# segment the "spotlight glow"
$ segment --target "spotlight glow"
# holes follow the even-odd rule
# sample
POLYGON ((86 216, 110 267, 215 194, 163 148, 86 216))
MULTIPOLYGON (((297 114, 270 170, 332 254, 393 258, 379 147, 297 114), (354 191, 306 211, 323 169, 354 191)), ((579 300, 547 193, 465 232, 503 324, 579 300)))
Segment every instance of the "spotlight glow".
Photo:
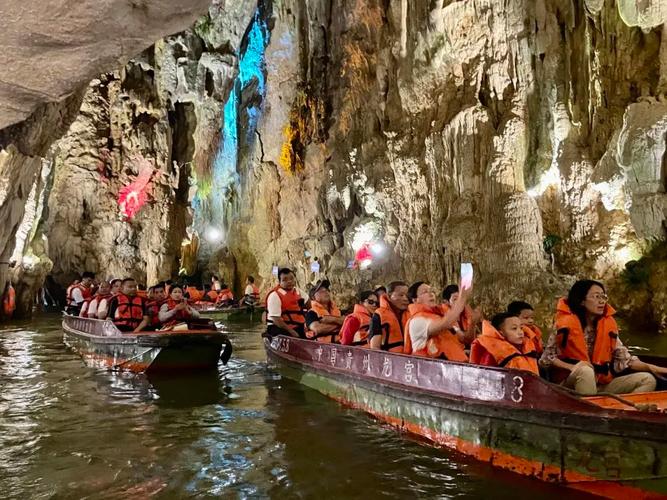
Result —
POLYGON ((221 242, 223 238, 223 234, 221 230, 217 228, 212 226, 208 226, 205 230, 204 234, 204 238, 211 243, 217 243, 221 242))

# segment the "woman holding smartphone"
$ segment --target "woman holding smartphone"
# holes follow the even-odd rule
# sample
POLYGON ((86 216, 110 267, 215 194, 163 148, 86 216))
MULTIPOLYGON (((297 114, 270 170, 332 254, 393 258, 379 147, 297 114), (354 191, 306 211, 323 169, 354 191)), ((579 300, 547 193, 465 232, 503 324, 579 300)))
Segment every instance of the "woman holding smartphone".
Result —
POLYGON ((175 285, 171 288, 169 299, 161 306, 158 317, 163 326, 172 326, 178 323, 185 322, 190 319, 200 317, 198 312, 188 305, 187 301, 184 296, 183 290, 181 286, 175 285))

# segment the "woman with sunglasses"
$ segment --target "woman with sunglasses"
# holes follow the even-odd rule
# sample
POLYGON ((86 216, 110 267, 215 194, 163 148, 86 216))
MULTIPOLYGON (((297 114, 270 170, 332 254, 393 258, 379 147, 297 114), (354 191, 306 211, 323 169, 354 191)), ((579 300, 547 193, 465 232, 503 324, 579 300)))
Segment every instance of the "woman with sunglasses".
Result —
POLYGON ((340 344, 368 347, 368 332, 371 318, 379 306, 379 299, 375 292, 371 291, 365 291, 360 293, 359 302, 355 304, 353 312, 346 317, 340 331, 340 344))
POLYGON ((620 394, 638 392, 650 392, 656 389, 656 379, 652 374, 667 374, 667 369, 646 363, 631 355, 618 336, 618 326, 613 316, 615 311, 607 302, 608 298, 602 283, 591 280, 580 280, 575 283, 570 290, 567 297, 559 299, 555 320, 555 331, 550 337, 540 361, 541 365, 549 370, 551 380, 584 395, 589 395, 601 392, 620 394))

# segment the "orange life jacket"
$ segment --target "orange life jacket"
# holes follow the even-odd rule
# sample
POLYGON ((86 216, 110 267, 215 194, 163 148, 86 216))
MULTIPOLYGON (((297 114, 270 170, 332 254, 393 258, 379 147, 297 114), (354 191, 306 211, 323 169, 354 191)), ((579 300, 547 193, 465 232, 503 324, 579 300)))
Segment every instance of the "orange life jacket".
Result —
MULTIPOLYGON (((303 329, 305 322, 305 313, 300 302, 302 299, 299 293, 294 288, 289 292, 280 288, 279 284, 271 290, 267 295, 266 302, 268 302, 268 298, 270 294, 275 292, 281 300, 281 317, 288 326, 299 329, 303 329)), ((267 315, 267 323, 272 324, 270 319, 267 315)))
MULTIPOLYGON (((100 303, 101 299, 113 297, 111 293, 105 294, 96 293, 94 297, 84 300, 83 305, 82 303, 80 314, 79 312, 79 317, 90 318, 92 317, 89 314, 90 305, 93 301, 97 301, 98 308, 100 303)), ((97 319, 97 309, 95 315, 96 316, 92 316, 93 319, 97 319)))
POLYGON ((147 298, 147 290, 143 290, 137 289, 136 294, 138 296, 143 298, 147 298))
POLYGON ((205 297, 214 302, 216 302, 219 294, 218 293, 218 292, 214 290, 209 290, 211 291, 207 292, 205 297))
MULTIPOLYGON (((466 331, 469 329, 472 323, 472 308, 468 305, 466 305, 460 315, 457 321, 457 325, 461 330, 466 331)), ((446 303, 442 303, 440 307, 441 307, 444 316, 451 308, 450 304, 446 303)))
POLYGON ((406 339, 405 353, 419 356, 451 360, 449 361, 467 362, 468 358, 464 350, 464 346, 459 340, 457 335, 450 330, 445 330, 434 336, 428 338, 424 347, 418 350, 413 350, 409 333, 410 323, 415 318, 425 318, 433 320, 438 320, 444 317, 443 309, 438 306, 432 307, 421 304, 411 304, 408 309, 410 316, 406 329, 407 334, 406 339))
POLYGON ((538 355, 533 341, 524 335, 523 344, 520 350, 504 338, 502 334, 495 329, 489 321, 482 322, 482 334, 474 340, 471 347, 470 362, 476 364, 480 364, 484 353, 487 352, 493 357, 498 367, 529 371, 539 376, 539 370, 537 361, 538 355))
POLYGON ((197 288, 193 286, 189 286, 186 288, 187 294, 188 292, 190 302, 195 302, 200 301, 203 297, 204 296, 203 292, 197 289, 197 288))
POLYGON ((542 354, 544 350, 542 332, 536 325, 528 326, 530 325, 523 325, 522 328, 524 335, 531 339, 536 349, 537 354, 540 355, 542 354))
MULTIPOLYGON (((311 300, 311 306, 310 311, 314 311, 320 320, 325 316, 341 317, 341 312, 332 301, 329 308, 314 300, 311 300)), ((319 342, 328 343, 338 343, 338 338, 339 329, 331 333, 316 334, 313 330, 306 330, 306 337, 310 339, 314 339, 319 342)))
POLYGON ((75 307, 77 305, 73 297, 73 291, 78 288, 81 292, 81 293, 84 300, 92 297, 92 287, 86 287, 81 284, 76 284, 78 285, 73 285, 68 288, 69 291, 67 295, 67 306, 75 307))
POLYGON ((114 314, 113 321, 115 325, 128 327, 134 330, 142 322, 144 314, 144 309, 145 299, 139 296, 130 297, 120 292, 116 297, 117 303, 118 304, 114 314))
POLYGON ((225 302, 232 301, 234 300, 234 296, 232 292, 229 288, 226 288, 218 292, 216 302, 219 303, 225 302))
POLYGON ((15 299, 15 291, 14 287, 10 284, 7 291, 4 295, 2 300, 3 304, 3 311, 5 318, 11 318, 16 308, 15 299))
POLYGON ((354 336, 352 345, 367 347, 368 345, 368 334, 371 320, 371 316, 365 307, 359 304, 355 304, 353 311, 348 317, 354 317, 360 322, 360 326, 354 336))
POLYGON ((400 320, 389 300, 383 294, 380 298, 380 305, 374 314, 379 317, 381 326, 381 349, 392 352, 404 353, 404 334, 405 328, 408 318, 408 312, 404 311, 401 315, 400 320))
MULTIPOLYGON (((618 336, 618 327, 613 315, 615 311, 608 303, 605 307, 604 312, 597 322, 596 335, 592 356, 589 357, 587 345, 585 339, 583 328, 579 319, 569 308, 566 299, 562 298, 558 301, 555 319, 555 326, 557 331, 556 340, 559 351, 559 359, 565 362, 575 364, 580 361, 585 361, 592 364, 596 374, 596 379, 599 384, 608 384, 615 377, 612 371, 613 365, 613 354, 616 347, 618 336)), ((553 380, 560 382, 566 378, 569 372, 565 370, 553 369, 553 380)))

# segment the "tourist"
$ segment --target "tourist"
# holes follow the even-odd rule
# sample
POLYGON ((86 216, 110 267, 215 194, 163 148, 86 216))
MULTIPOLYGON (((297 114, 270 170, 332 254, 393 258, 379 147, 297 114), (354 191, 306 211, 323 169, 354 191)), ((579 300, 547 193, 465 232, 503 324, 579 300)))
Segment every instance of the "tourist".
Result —
POLYGON ((378 286, 374 291, 375 295, 378 297, 378 301, 380 297, 387 294, 387 290, 385 286, 378 286))
POLYGON ((73 315, 78 315, 82 305, 85 300, 92 297, 93 293, 93 283, 95 276, 93 272, 84 272, 80 283, 70 287, 70 291, 67 296, 67 304, 66 313, 73 315))
POLYGON ((216 304, 219 307, 231 307, 235 305, 234 297, 233 293, 230 289, 227 284, 223 282, 220 284, 221 288, 217 295, 216 304))
POLYGON ((166 302, 161 305, 158 317, 160 323, 166 327, 173 326, 179 323, 186 322, 191 319, 200 317, 198 312, 189 305, 184 295, 183 289, 177 285, 173 285, 171 289, 170 295, 166 302))
POLYGON ((359 296, 359 301, 355 305, 352 313, 346 316, 339 334, 341 344, 363 347, 368 347, 368 334, 371 318, 377 309, 379 304, 379 299, 375 292, 370 290, 361 292, 359 296))
POLYGON ((387 293, 379 297, 379 307, 372 316, 369 331, 369 346, 374 349, 381 349, 387 351, 402 353, 404 342, 404 330, 408 317, 407 309, 409 304, 409 300, 407 295, 408 289, 408 285, 402 281, 395 281, 389 284, 387 293))
POLYGON ((656 379, 650 372, 662 375, 667 374, 667 369, 646 363, 631 355, 618 337, 618 327, 613 316, 616 311, 607 303, 608 299, 603 284, 592 280, 580 280, 573 285, 566 298, 562 298, 558 301, 555 322, 555 331, 550 336, 540 361, 541 365, 549 370, 551 380, 584 395, 590 395, 602 392, 617 394, 654 391, 656 387, 656 379), (636 372, 624 375, 627 371, 636 372))
POLYGON ((107 281, 102 281, 100 284, 96 293, 91 299, 86 299, 81 308, 79 315, 80 317, 97 319, 97 316, 100 303, 103 299, 108 299, 112 296, 110 283, 107 281))
POLYGON ((110 289, 111 297, 102 297, 99 301, 97 307, 97 319, 105 319, 108 317, 109 305, 111 298, 117 296, 121 292, 122 280, 117 278, 110 281, 110 289))
POLYGON ((338 333, 343 323, 343 318, 340 311, 331 299, 330 286, 330 282, 326 279, 321 279, 310 290, 310 308, 305 316, 306 332, 306 337, 310 339, 325 343, 338 343, 338 333))
POLYGON ((138 332, 144 330, 150 323, 150 318, 146 309, 146 299, 137 294, 137 282, 132 278, 126 278, 122 280, 120 293, 109 300, 109 306, 108 317, 111 319, 118 329, 124 332, 138 332))
POLYGON ((218 292, 214 290, 208 285, 204 285, 204 296, 202 300, 202 301, 207 302, 215 303, 217 300, 218 296, 218 292))
POLYGON ((507 310, 508 313, 513 316, 517 316, 521 321, 524 334, 528 336, 533 342, 538 354, 541 355, 544 350, 543 341, 543 334, 539 327, 535 324, 534 317, 534 311, 532 306, 526 302, 522 301, 514 301, 508 305, 507 310))
POLYGON ((152 293, 152 299, 149 299, 146 304, 147 312, 150 318, 150 325, 152 329, 157 330, 162 326, 159 317, 159 313, 160 309, 166 300, 165 286, 164 283, 159 283, 151 287, 152 293))
POLYGON ((5 286, 5 289, 2 296, 3 316, 4 319, 8 319, 12 318, 14 313, 16 309, 16 293, 14 288, 10 280, 8 279, 5 286))
MULTIPOLYGON (((474 310, 467 304, 460 314, 457 320, 451 328, 457 334, 464 345, 469 346, 475 338, 477 330, 477 326, 481 319, 481 313, 479 309, 474 310)), ((459 293, 459 289, 458 285, 453 284, 446 286, 442 293, 443 301, 441 305, 444 314, 446 314, 458 299, 459 293)))
POLYGON ((255 280, 253 276, 248 276, 246 280, 246 285, 244 293, 244 297, 243 301, 245 305, 253 306, 259 303, 260 297, 260 293, 259 289, 255 284, 255 280))
POLYGON ((147 288, 145 284, 138 284, 137 287, 137 295, 143 298, 148 299, 148 297, 147 288))
POLYGON ((539 357, 533 340, 524 334, 521 319, 515 315, 508 312, 504 312, 494 316, 491 321, 484 321, 482 325, 482 334, 473 341, 471 348, 470 363, 493 367, 501 367, 529 371, 539 376, 537 359, 539 357))
POLYGON ((266 299, 267 307, 266 311, 267 331, 267 335, 271 337, 279 335, 285 335, 296 337, 305 338, 304 323, 305 325, 305 299, 296 288, 296 279, 292 270, 288 268, 281 268, 278 272, 279 284, 269 292, 266 299))
MULTIPOLYGON (((202 300, 204 296, 203 290, 198 289, 196 286, 190 285, 186 285, 185 289, 182 288, 181 290, 184 294, 186 298, 189 298, 190 303, 198 302, 202 300)), ((170 294, 171 297, 171 291, 170 294)))
POLYGON ((466 305, 472 289, 465 289, 459 293, 449 309, 445 313, 438 303, 436 294, 430 285, 424 282, 418 281, 408 288, 408 297, 412 303, 408 307, 410 318, 405 329, 408 333, 405 340, 404 353, 421 356, 460 362, 468 362, 464 344, 452 328, 459 318, 466 305))

